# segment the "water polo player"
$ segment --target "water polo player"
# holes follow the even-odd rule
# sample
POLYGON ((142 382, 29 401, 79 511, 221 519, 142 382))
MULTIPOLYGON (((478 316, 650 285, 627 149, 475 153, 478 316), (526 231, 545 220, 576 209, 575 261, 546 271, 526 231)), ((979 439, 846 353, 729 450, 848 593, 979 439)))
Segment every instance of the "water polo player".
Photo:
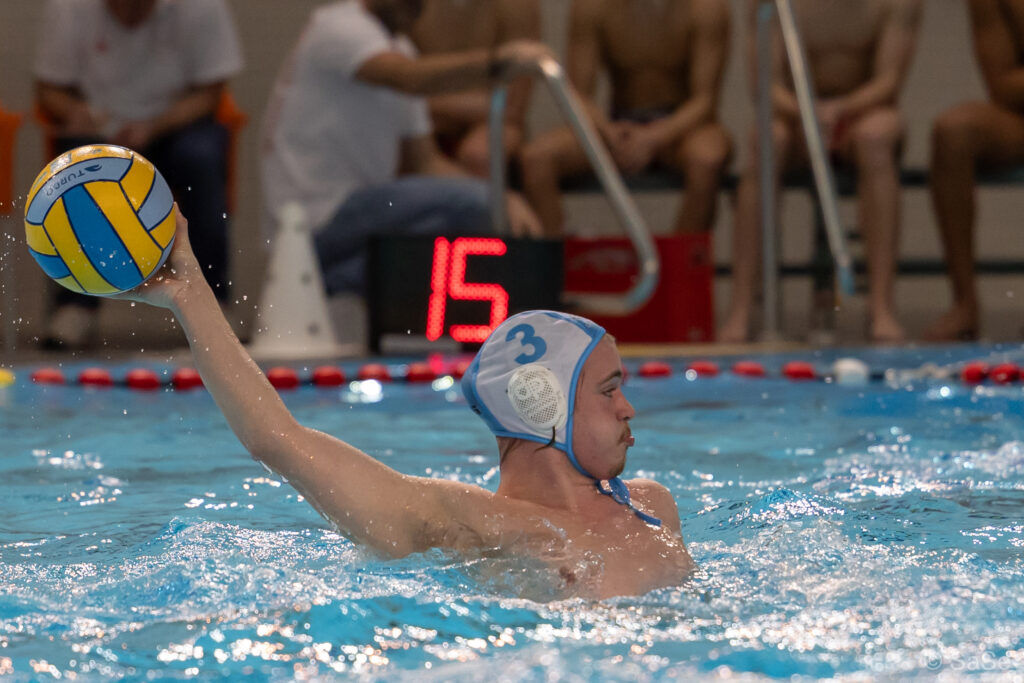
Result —
POLYGON ((491 555, 533 558, 549 569, 555 595, 597 598, 642 593, 654 588, 680 584, 694 566, 683 542, 676 504, 665 487, 648 480, 619 481, 633 439, 629 424, 635 410, 623 395, 621 361, 613 341, 598 325, 579 317, 544 311, 524 312, 503 322, 484 344, 462 382, 469 403, 497 436, 500 453, 500 482, 496 493, 465 483, 405 475, 391 469, 343 441, 299 424, 233 333, 189 246, 186 221, 178 214, 176 240, 168 263, 158 276, 122 296, 171 310, 182 326, 205 384, 246 450, 289 481, 321 513, 353 541, 391 558, 436 548, 464 551, 485 550, 491 555))

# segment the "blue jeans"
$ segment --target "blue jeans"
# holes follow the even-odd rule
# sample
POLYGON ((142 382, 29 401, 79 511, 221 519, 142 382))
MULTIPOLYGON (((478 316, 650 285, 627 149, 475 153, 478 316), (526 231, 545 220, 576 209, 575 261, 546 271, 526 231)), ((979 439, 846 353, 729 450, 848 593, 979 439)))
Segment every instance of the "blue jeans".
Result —
POLYGON ((403 235, 463 235, 484 234, 490 231, 489 190, 486 182, 474 179, 425 176, 410 176, 359 190, 348 197, 328 223, 313 237, 327 293, 354 292, 362 293, 365 289, 369 238, 376 236, 403 235))
MULTIPOLYGON (((228 298, 228 255, 227 188, 226 184, 228 131, 211 117, 204 117, 157 139, 144 149, 138 151, 157 167, 168 183, 183 214, 189 220, 189 236, 191 245, 206 278, 219 301, 228 298)), ((72 303, 95 308, 101 301, 96 297, 78 295, 61 287, 57 297, 58 304, 72 303)), ((58 138, 55 142, 60 153, 82 145, 105 142, 92 138, 58 138)))

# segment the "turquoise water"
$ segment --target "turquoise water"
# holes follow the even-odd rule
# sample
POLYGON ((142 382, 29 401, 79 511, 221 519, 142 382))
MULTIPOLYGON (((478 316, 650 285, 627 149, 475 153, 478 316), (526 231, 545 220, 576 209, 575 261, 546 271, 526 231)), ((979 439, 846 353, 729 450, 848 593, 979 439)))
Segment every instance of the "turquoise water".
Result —
MULTIPOLYGON (((342 675, 371 680, 664 680, 746 674, 762 677, 818 676, 891 678, 1024 673, 1024 385, 975 387, 910 374, 857 386, 724 376, 690 381, 677 371, 671 379, 630 379, 625 390, 637 408, 628 474, 653 477, 670 488, 678 501, 685 537, 701 571, 692 583, 616 600, 536 603, 476 580, 479 559, 432 554, 390 563, 369 559, 325 523, 290 487, 252 461, 235 441, 206 392, 176 393, 33 386, 26 381, 31 368, 17 368, 18 383, 0 391, 0 470, 5 492, 0 520, 0 672, 15 680, 63 678, 291 679, 342 675)), ((454 387, 395 385, 328 390, 306 387, 285 396, 300 421, 342 437, 403 472, 497 486, 494 442, 454 387)), ((866 355, 874 370, 946 364, 973 357, 1022 359, 1021 349, 959 348, 866 355)), ((771 375, 788 358, 763 357, 771 375)), ((826 368, 833 356, 810 358, 826 368)))

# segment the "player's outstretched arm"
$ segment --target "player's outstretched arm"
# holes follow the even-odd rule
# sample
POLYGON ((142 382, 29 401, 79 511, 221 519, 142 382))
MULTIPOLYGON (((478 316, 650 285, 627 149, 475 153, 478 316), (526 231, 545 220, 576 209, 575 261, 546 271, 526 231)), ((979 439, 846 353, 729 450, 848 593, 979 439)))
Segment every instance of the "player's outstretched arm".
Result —
POLYGON ((298 423, 232 331, 203 275, 189 245, 186 220, 177 212, 176 240, 168 263, 159 274, 123 297, 171 310, 183 328, 204 383, 242 444, 253 456, 283 476, 349 538, 390 556, 401 556, 431 547, 443 535, 445 520, 441 499, 453 493, 432 480, 402 475, 346 443, 298 423))

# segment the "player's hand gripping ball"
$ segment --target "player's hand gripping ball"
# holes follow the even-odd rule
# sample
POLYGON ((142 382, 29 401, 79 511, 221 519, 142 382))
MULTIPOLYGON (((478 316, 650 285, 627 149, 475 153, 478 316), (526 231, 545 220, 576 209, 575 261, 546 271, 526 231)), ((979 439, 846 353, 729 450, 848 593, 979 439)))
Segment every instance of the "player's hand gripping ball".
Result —
POLYGON ((100 296, 116 294, 136 287, 158 271, 170 253, 174 240, 173 196, 165 180, 150 162, 134 151, 114 145, 99 144, 80 147, 59 156, 44 168, 33 183, 26 200, 25 225, 28 248, 45 273, 63 286, 76 292, 100 296))

